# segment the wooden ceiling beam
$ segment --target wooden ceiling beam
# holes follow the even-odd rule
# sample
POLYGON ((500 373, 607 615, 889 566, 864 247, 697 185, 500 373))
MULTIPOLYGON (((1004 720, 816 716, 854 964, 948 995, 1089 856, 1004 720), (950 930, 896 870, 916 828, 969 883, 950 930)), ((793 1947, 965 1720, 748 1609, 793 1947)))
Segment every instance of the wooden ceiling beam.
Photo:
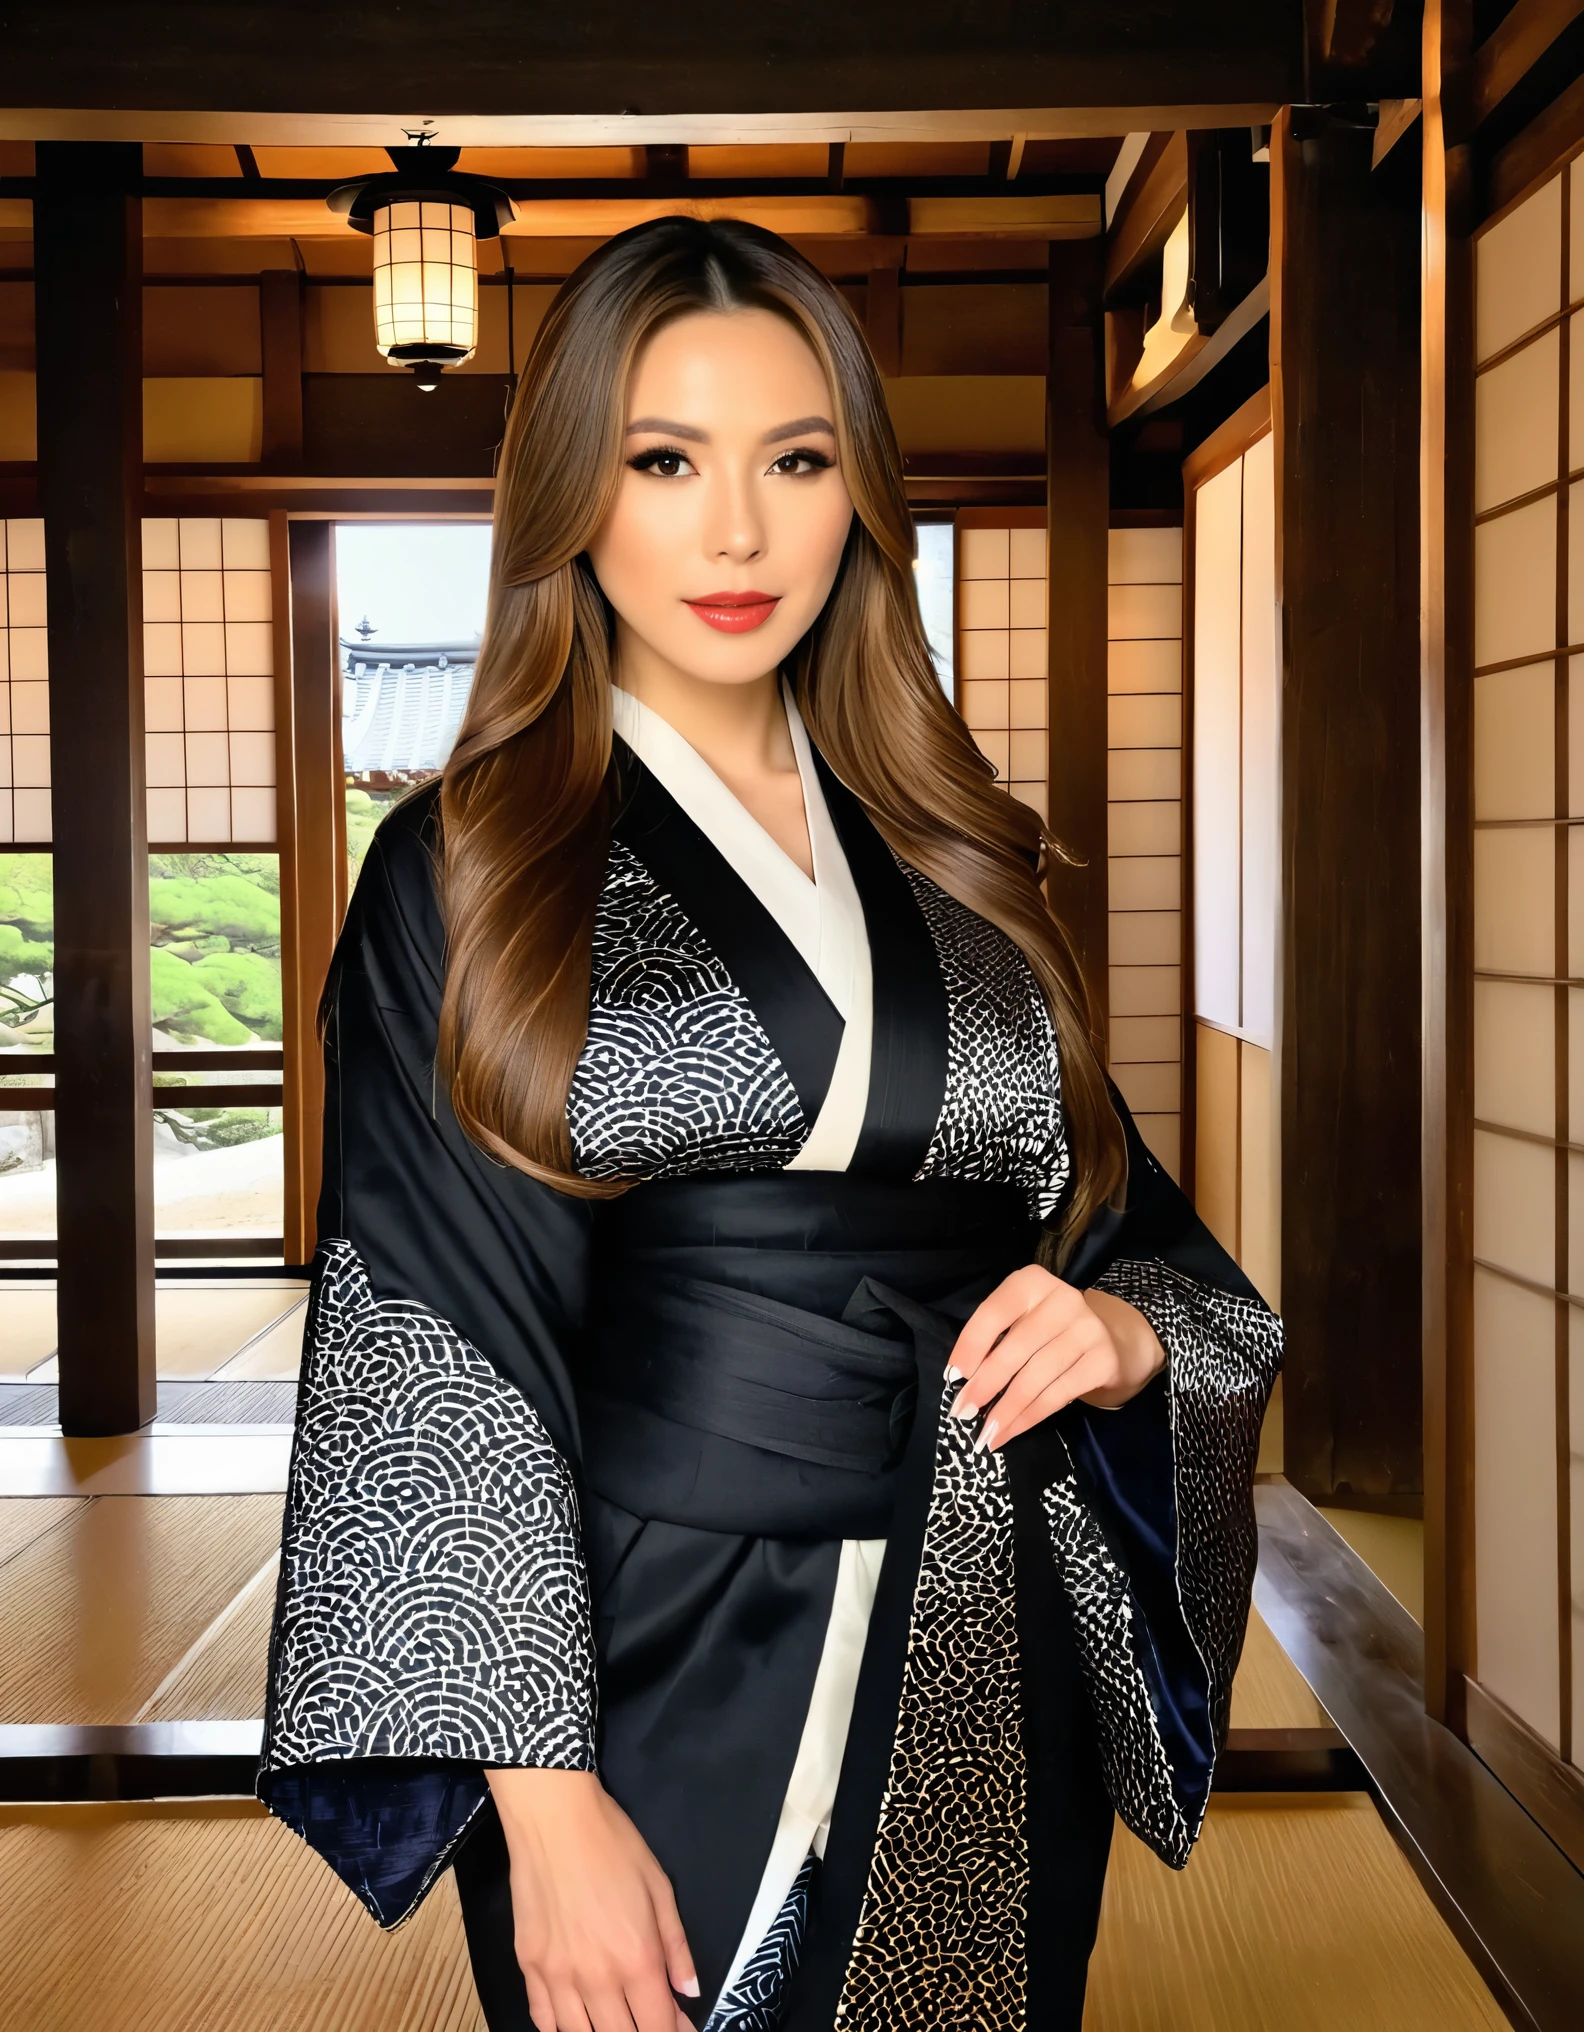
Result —
MULTIPOLYGON (((592 114, 450 114, 443 123, 446 142, 463 147, 591 147, 675 144, 743 146, 784 143, 995 141, 1020 132, 1029 141, 1117 137, 1130 132, 1270 124, 1290 91, 1217 98, 1134 101, 1122 94, 1104 104, 1071 104, 1072 94, 1059 92, 1053 104, 911 110, 592 114)), ((122 140, 199 144, 379 148, 400 140, 401 126, 417 124, 402 112, 295 113, 166 109, 28 107, 19 104, 15 72, 9 72, 5 107, 0 107, 0 140, 122 140)))
MULTIPOLYGON (((705 196, 696 190, 669 196, 615 196, 525 199, 505 235, 513 241, 547 238, 604 238, 649 219, 674 214, 743 218, 789 236, 837 238, 893 234, 968 240, 1057 240, 1098 236, 1102 226, 1099 192, 1004 195, 1004 184, 997 195, 927 194, 823 190, 793 196, 779 189, 753 196, 738 193, 705 196)), ((222 196, 162 196, 143 199, 144 234, 150 239, 279 240, 290 238, 351 241, 356 237, 344 219, 328 210, 322 197, 254 197, 229 193, 222 196)), ((26 229, 31 215, 28 199, 0 196, 0 227, 26 229)))
POLYGON ((1353 68, 1366 64, 1383 32, 1390 24, 1394 9, 1394 0, 1322 0, 1317 10, 1316 35, 1319 56, 1324 63, 1353 68))
POLYGON ((1448 143, 1468 139, 1482 127, 1543 58, 1568 27, 1584 15, 1584 0, 1516 0, 1516 4, 1472 55, 1465 69, 1449 85, 1447 96, 1448 143))
POLYGON ((1134 177, 1119 205, 1109 231, 1103 293, 1109 304, 1160 251, 1187 208, 1188 160, 1186 132, 1174 132, 1143 178, 1134 177))

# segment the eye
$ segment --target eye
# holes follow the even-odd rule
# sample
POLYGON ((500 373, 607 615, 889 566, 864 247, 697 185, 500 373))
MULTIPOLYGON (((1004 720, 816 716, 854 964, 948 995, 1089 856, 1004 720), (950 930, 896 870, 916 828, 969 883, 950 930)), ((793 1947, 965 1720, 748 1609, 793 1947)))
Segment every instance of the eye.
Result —
POLYGON ((828 455, 812 448, 798 448, 782 454, 774 461, 769 469, 771 475, 792 476, 830 469, 836 462, 828 455))
POLYGON ((675 447, 659 446, 640 452, 627 462, 634 471, 650 473, 666 478, 677 478, 693 471, 691 463, 685 454, 675 447))

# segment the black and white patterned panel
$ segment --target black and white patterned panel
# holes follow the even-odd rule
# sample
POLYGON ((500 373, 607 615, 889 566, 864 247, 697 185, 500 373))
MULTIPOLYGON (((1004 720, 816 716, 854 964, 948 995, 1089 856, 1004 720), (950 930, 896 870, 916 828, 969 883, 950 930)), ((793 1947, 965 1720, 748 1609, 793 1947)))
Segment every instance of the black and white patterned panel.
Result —
POLYGON ((613 841, 593 935, 591 1003, 587 1041, 572 1082, 567 1108, 575 1170, 592 1180, 649 1179, 707 1171, 781 1168, 797 1153, 808 1132, 795 1090, 755 1013, 708 943, 636 856, 621 841, 613 841))
POLYGON ((704 2032, 776 2032, 784 2012, 787 1985, 800 1960, 807 1930, 812 1892, 820 1867, 819 1859, 811 1852, 804 1862, 781 1909, 762 1942, 745 1963, 730 1991, 719 2000, 706 2022, 704 2032))
POLYGON ((945 1177, 1015 1185, 1027 1193, 1032 1217, 1046 1219, 1059 1201, 1068 1173, 1057 1043, 1048 1007, 1024 955, 1007 935, 904 862, 899 862, 921 907, 940 961, 948 1002, 948 1058, 945 1097, 919 1178, 945 1177))
POLYGON ((1178 1528, 1177 1586, 1186 1622, 1206 1668, 1212 1720, 1219 1741, 1229 1714, 1232 1683, 1244 1640, 1259 1546, 1251 1491, 1265 1410, 1282 1355, 1283 1323, 1260 1301, 1205 1285, 1154 1260, 1113 1263, 1096 1284, 1135 1306, 1149 1320, 1167 1354, 1178 1528))
POLYGON ((413 1303, 374 1300, 362 1259, 347 1241, 322 1244, 300 1389, 298 1427, 288 1493, 263 1768, 353 1758, 416 1758, 583 1769, 594 1766, 595 1674, 589 1599, 573 1478, 531 1403, 443 1319, 413 1303))
POLYGON ((1070 1475, 1046 1487, 1042 1497, 1059 1577, 1072 1612, 1075 1641, 1096 1721, 1103 1773, 1112 1804, 1131 1830, 1174 1868, 1185 1865, 1199 1829, 1186 1820, 1173 1789, 1170 1766, 1140 1665, 1134 1633, 1134 1610, 1127 1577, 1112 1555, 1093 1514, 1082 1501, 1070 1475))
POLYGON ((1025 1769, 1014 1592, 1012 1499, 1003 1455, 972 1450, 978 1420, 959 1421, 944 1415, 960 1384, 943 1391, 934 1485, 913 1605, 897 1728, 863 1904, 836 2018, 837 2032, 915 2032, 922 2027, 970 2026, 1020 2032, 1025 2022, 1028 1873, 1025 1769))
MULTIPOLYGON (((1132 1303, 1147 1317, 1166 1351, 1177 1524, 1176 1579, 1184 1620, 1202 1662, 1214 1740, 1222 1741, 1246 1627, 1258 1548, 1251 1487, 1265 1407, 1283 1349, 1281 1321, 1257 1300, 1213 1289, 1156 1261, 1118 1261, 1096 1285, 1132 1303)), ((1073 1614, 1075 1637, 1098 1721, 1104 1772, 1112 1803, 1128 1827, 1174 1868, 1184 1866, 1199 1832, 1204 1805, 1192 1821, 1182 1809, 1139 1659, 1134 1630, 1136 1612, 1129 1583, 1071 1475, 1042 1491, 1058 1573, 1073 1614)))

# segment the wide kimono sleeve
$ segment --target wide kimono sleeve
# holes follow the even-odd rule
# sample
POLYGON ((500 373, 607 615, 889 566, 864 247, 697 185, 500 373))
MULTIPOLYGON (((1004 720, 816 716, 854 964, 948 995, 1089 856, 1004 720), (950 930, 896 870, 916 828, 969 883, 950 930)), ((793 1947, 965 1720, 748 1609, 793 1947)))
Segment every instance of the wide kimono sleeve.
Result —
POLYGON ((1076 1404, 1052 1422, 1059 1439, 1044 1456, 1038 1494, 1096 1717, 1102 1765, 1113 1803, 1125 1823, 1171 1865, 1184 1865, 1199 1833, 1228 1720, 1232 1682, 1246 1630, 1258 1545, 1251 1491, 1264 1413, 1282 1353, 1282 1325, 1140 1138, 1123 1101, 1113 1096, 1128 1139, 1129 1179, 1125 1209, 1101 1213, 1063 1273, 1071 1282, 1119 1295, 1147 1317, 1167 1354, 1165 1372, 1127 1405, 1111 1412, 1076 1404))
POLYGON ((585 1324, 591 1239, 589 1207, 486 1158, 460 1131, 433 1066, 443 975, 443 932, 433 881, 434 794, 420 793, 382 824, 362 868, 327 990, 324 1175, 273 1631, 259 1797, 321 1853, 383 1926, 396 1926, 416 1908, 485 1799, 487 1767, 593 1768, 595 1722, 594 1650, 577 1499, 577 1424, 568 1370, 585 1324))

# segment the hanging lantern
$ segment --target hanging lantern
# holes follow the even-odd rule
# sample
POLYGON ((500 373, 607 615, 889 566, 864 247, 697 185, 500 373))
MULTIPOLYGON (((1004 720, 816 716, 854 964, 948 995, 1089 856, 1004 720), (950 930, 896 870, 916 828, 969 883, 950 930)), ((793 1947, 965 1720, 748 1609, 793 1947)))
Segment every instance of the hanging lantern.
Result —
POLYGON ((340 186, 327 199, 332 210, 345 214, 354 229, 372 236, 376 346, 390 365, 411 368, 421 390, 434 390, 444 369, 463 363, 476 349, 478 316, 477 240, 495 237, 516 212, 507 194, 484 180, 454 172, 460 149, 435 147, 428 136, 416 135, 412 147, 388 149, 394 172, 340 186))

